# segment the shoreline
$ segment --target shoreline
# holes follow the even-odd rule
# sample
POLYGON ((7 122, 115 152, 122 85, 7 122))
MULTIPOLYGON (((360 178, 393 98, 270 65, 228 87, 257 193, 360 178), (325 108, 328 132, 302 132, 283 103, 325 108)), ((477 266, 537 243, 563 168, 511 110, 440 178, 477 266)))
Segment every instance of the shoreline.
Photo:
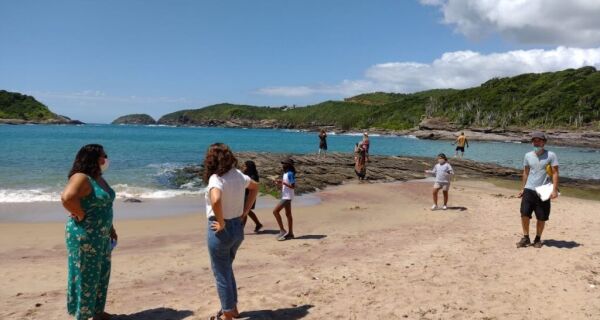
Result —
MULTIPOLYGON (((421 126, 417 128, 402 130, 397 130, 373 128, 344 130, 330 126, 306 127, 301 126, 283 127, 276 127, 271 121, 268 126, 255 126, 249 123, 243 125, 233 124, 225 121, 215 122, 208 121, 207 123, 194 125, 188 124, 104 124, 102 125, 123 126, 197 128, 219 128, 242 129, 287 130, 296 130, 300 132, 318 132, 323 127, 330 133, 338 135, 361 135, 365 132, 382 136, 414 138, 421 140, 435 140, 454 141, 460 132, 465 132, 469 141, 476 141, 510 143, 529 143, 527 135, 535 129, 517 128, 502 129, 498 128, 451 128, 446 124, 436 127, 421 126)), ((600 149, 600 130, 571 130, 560 128, 554 129, 539 129, 549 135, 549 140, 551 144, 558 146, 589 148, 596 150, 600 149)), ((0 119, 0 125, 88 125, 75 119, 69 122, 40 122, 15 119, 0 119)))

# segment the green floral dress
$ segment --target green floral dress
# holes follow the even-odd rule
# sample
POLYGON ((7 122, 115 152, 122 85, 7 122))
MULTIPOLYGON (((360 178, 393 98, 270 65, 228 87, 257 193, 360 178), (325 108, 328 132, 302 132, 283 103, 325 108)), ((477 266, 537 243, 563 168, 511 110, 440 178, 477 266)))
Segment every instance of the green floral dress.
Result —
POLYGON ((72 218, 67 221, 65 234, 68 257, 68 279, 67 306, 69 314, 75 316, 77 320, 90 318, 97 314, 104 312, 111 269, 111 252, 110 235, 113 219, 113 211, 112 207, 115 196, 115 192, 110 187, 107 193, 95 180, 88 176, 89 181, 92 187, 92 192, 80 201, 85 214, 84 219, 79 222, 72 218))

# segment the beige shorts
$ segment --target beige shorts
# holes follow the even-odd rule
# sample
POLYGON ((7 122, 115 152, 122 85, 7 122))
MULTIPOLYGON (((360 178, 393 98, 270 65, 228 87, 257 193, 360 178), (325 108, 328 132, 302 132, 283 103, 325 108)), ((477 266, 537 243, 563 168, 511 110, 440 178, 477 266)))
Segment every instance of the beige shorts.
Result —
POLYGON ((433 188, 436 189, 442 189, 442 191, 449 191, 450 185, 450 183, 442 183, 436 182, 433 188))

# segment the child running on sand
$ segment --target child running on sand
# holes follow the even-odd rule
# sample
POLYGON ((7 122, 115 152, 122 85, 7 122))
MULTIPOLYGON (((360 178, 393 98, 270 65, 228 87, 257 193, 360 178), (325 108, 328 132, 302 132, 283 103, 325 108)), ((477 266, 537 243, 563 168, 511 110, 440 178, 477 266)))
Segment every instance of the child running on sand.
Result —
POLYGON ((292 199, 294 198, 294 190, 296 186, 295 175, 296 171, 294 167, 294 163, 292 159, 288 159, 281 162, 283 169, 283 176, 281 180, 276 180, 277 185, 282 187, 282 198, 277 206, 274 208, 273 213, 277 221, 280 231, 277 237, 277 241, 282 241, 292 239, 294 238, 293 227, 293 222, 291 206, 292 199), (283 209, 285 209, 286 216, 288 223, 288 231, 285 230, 280 212, 283 209))
POLYGON ((440 188, 443 192, 444 202, 442 209, 445 210, 447 209, 448 195, 450 184, 450 179, 454 172, 444 153, 440 153, 437 157, 438 162, 433 168, 433 170, 425 170, 426 173, 435 175, 435 182, 433 188, 433 205, 431 210, 438 210, 438 195, 440 188))

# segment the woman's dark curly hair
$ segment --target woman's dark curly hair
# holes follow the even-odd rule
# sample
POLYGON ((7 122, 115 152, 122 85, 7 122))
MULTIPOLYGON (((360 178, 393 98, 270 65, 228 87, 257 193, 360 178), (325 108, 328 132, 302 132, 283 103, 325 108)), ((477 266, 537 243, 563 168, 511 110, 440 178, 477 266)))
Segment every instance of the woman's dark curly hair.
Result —
POLYGON ((259 181, 259 175, 255 162, 251 160, 247 160, 244 164, 246 168, 246 169, 243 173, 250 177, 253 180, 257 182, 259 181))
POLYGON ((84 146, 80 149, 76 155, 73 165, 68 175, 69 178, 76 173, 83 173, 93 178, 99 178, 102 174, 100 167, 99 162, 100 157, 106 157, 106 154, 102 145, 96 144, 89 144, 84 146))
POLYGON ((219 177, 223 175, 233 168, 237 167, 238 162, 236 158, 231 150, 226 144, 222 143, 215 143, 210 145, 206 153, 204 162, 204 166, 203 181, 207 183, 212 175, 216 173, 219 177))

